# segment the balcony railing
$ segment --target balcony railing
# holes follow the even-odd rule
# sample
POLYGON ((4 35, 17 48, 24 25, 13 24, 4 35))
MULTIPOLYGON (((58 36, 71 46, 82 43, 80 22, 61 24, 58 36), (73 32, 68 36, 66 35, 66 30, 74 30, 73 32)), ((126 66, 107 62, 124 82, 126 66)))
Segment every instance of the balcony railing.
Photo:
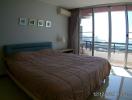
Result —
MULTIPOLYGON (((108 46, 109 44, 110 43, 106 42, 101 41, 103 42, 99 41, 95 41, 94 44, 94 50, 105 52, 109 51, 108 50, 108 46)), ((126 48, 126 43, 124 43, 112 42, 111 45, 111 52, 115 52, 114 53, 117 51, 120 52, 118 51, 125 52, 126 48)), ((81 39, 80 43, 82 47, 83 45, 86 49, 90 48, 88 49, 92 50, 92 38, 90 37, 80 37, 80 41, 81 39)), ((132 53, 132 44, 130 43, 128 43, 128 52, 131 53, 132 53)))

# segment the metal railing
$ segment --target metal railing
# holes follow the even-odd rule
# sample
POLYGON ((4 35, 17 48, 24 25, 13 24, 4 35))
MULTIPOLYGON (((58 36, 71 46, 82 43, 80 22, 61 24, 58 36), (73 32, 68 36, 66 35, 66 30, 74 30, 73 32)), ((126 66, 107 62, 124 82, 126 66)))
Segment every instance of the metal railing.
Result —
MULTIPOLYGON (((94 43, 94 50, 105 52, 108 51, 108 47, 109 43, 108 42, 104 42, 96 41, 94 43)), ((126 48, 126 43, 124 43, 112 42, 111 45, 111 52, 115 52, 114 53, 117 51, 120 52, 118 51, 125 52, 126 48)), ((79 39, 83 41, 80 41, 81 46, 85 47, 86 49, 90 48, 88 49, 92 50, 92 38, 90 37, 79 37, 84 39, 79 39), (83 38, 87 38, 87 40, 85 39, 83 38)), ((132 43, 128 43, 128 52, 132 53, 132 43)))

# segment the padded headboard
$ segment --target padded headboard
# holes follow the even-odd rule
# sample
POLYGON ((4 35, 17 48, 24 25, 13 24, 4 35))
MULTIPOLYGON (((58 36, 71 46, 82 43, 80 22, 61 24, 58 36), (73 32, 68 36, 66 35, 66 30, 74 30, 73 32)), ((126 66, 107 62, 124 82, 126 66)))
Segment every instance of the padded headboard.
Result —
POLYGON ((31 43, 17 44, 5 45, 3 49, 4 49, 4 52, 5 56, 13 53, 24 51, 35 51, 43 49, 52 49, 52 42, 44 42, 40 43, 31 43))

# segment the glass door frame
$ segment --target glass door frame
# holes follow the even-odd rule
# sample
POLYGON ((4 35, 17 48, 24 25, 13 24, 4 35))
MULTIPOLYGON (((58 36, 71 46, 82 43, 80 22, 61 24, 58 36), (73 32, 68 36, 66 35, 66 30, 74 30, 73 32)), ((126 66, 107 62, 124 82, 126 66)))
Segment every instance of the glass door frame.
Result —
MULTIPOLYGON (((129 68, 127 66, 128 52, 128 44, 129 32, 129 28, 128 24, 129 26, 128 16, 128 12, 127 5, 122 5, 126 7, 125 8, 123 11, 125 11, 125 15, 126 25, 126 35, 125 39, 126 37, 125 46, 125 51, 124 64, 123 68, 129 68)), ((112 37, 112 22, 111 11, 112 13, 111 8, 113 6, 109 6, 108 9, 109 9, 108 12, 108 18, 109 26, 109 30, 108 34, 109 32, 108 43, 108 59, 111 63, 110 58, 111 60, 111 51, 112 53, 111 49, 112 37)), ((92 56, 94 56, 94 43, 95 29, 95 20, 94 13, 95 15, 94 8, 90 8, 92 9, 92 56)), ((80 19, 81 21, 81 16, 80 19)))
POLYGON ((124 64, 124 68, 127 68, 127 64, 128 54, 128 40, 129 36, 128 29, 129 31, 128 22, 128 13, 127 6, 125 6, 125 14, 126 26, 126 44, 125 53, 124 64))
MULTIPOLYGON (((131 68, 129 67, 128 66, 128 60, 129 54, 128 56, 129 52, 129 49, 128 51, 129 45, 129 36, 132 32, 132 31, 129 30, 129 21, 130 23, 129 18, 129 12, 128 8, 129 10, 128 6, 131 6, 132 8, 132 5, 127 5, 125 6, 126 8, 125 12, 126 10, 126 44, 127 42, 126 50, 126 54, 125 58, 126 56, 125 61, 125 65, 124 65, 126 69, 132 69, 132 66, 131 68)), ((130 11, 132 11, 131 9, 130 11)))

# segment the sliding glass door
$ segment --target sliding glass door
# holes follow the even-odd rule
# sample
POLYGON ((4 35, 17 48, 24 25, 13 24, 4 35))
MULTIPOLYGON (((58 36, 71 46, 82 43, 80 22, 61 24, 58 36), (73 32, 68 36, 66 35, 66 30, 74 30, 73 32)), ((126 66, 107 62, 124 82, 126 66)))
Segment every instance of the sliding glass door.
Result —
POLYGON ((132 68, 132 6, 128 6, 128 52, 127 65, 128 68, 132 68))
POLYGON ((81 13, 80 28, 80 54, 96 56, 108 59, 110 61, 111 65, 122 67, 132 68, 132 59, 131 61, 132 55, 132 6, 112 6, 110 7, 99 7, 91 9, 83 9, 81 13))
POLYGON ((108 55, 108 45, 109 39, 108 41, 109 33, 109 26, 108 17, 108 13, 107 8, 97 8, 95 9, 94 10, 94 34, 95 32, 94 37, 94 56, 102 57, 107 59, 108 55))
POLYGON ((92 47, 93 43, 92 45, 93 37, 92 39, 93 35, 93 30, 92 32, 93 28, 92 26, 93 26, 92 11, 92 9, 87 9, 89 10, 84 10, 84 14, 82 11, 81 15, 82 13, 82 16, 80 20, 80 54, 83 55, 87 55, 92 56, 92 47))
POLYGON ((123 6, 117 6, 115 7, 111 7, 111 21, 112 25, 111 23, 112 28, 111 33, 112 31, 111 42, 111 56, 110 60, 112 65, 117 66, 119 66, 124 67, 125 61, 124 63, 125 58, 126 44, 126 26, 125 11, 125 7, 123 6))

